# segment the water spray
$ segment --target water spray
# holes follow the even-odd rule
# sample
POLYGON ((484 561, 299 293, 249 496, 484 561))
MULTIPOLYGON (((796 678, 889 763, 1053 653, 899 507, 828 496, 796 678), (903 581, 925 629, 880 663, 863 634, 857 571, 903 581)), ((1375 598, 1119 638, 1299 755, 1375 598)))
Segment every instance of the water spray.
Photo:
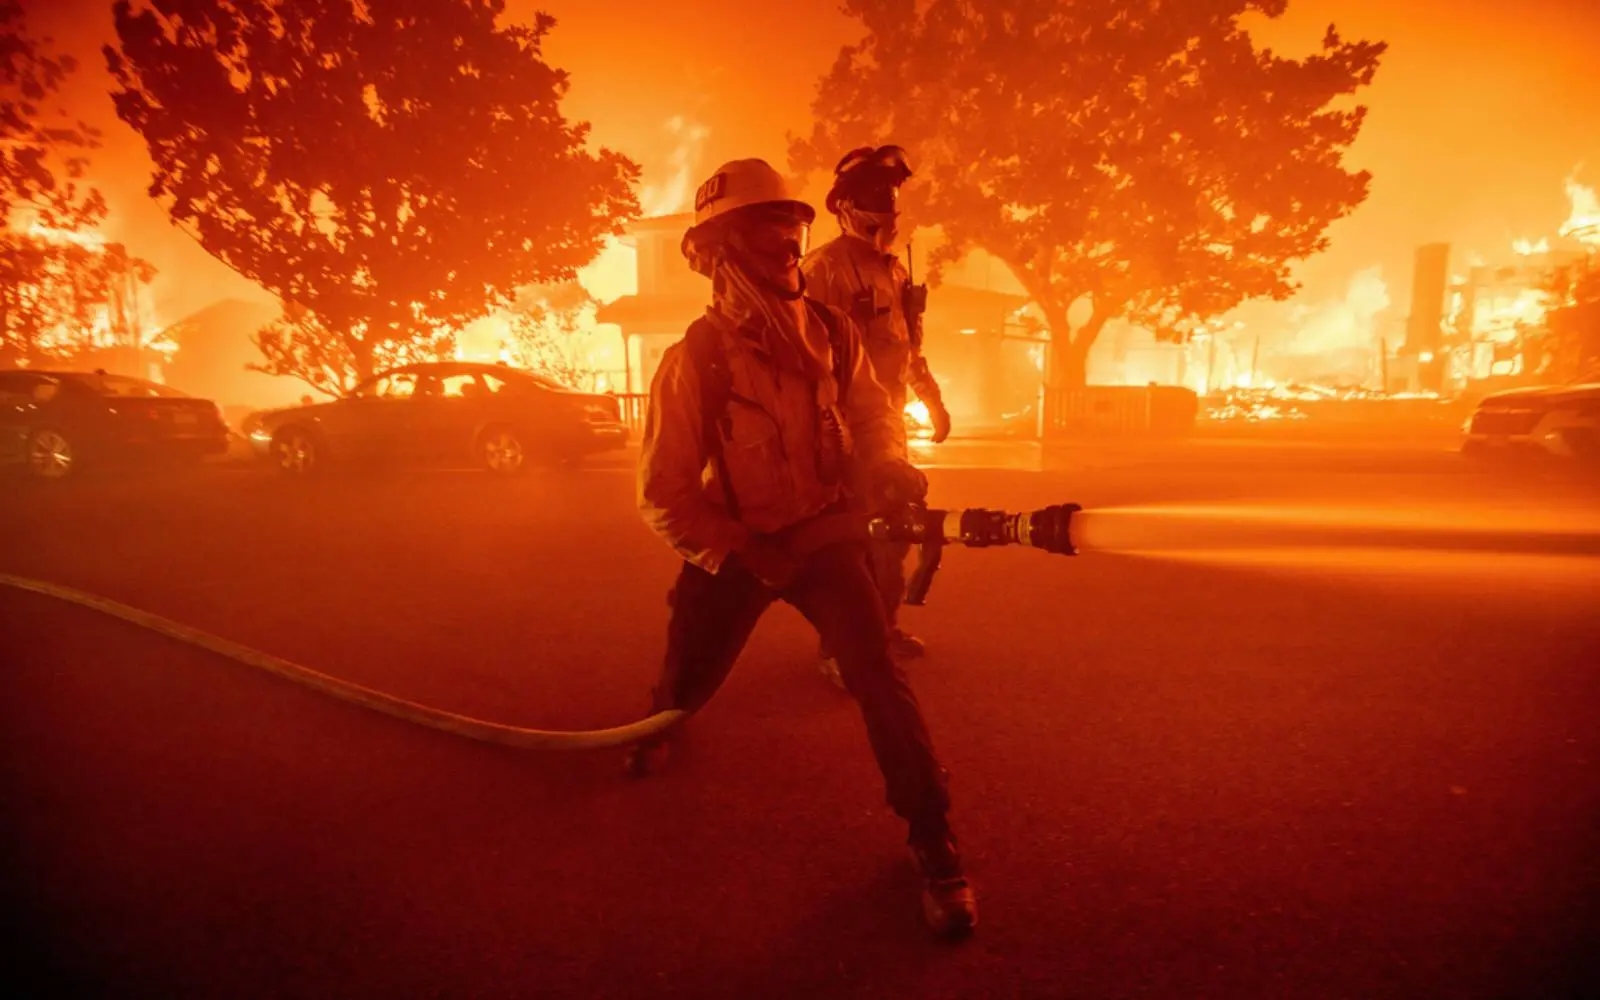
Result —
POLYGON ((1586 556, 1600 555, 1600 524, 1591 516, 1566 520, 1552 519, 1546 510, 1543 521, 1531 521, 1526 510, 1499 511, 1480 505, 1443 510, 1388 506, 1329 506, 1268 503, 1213 505, 1144 505, 1100 508, 1074 521, 1074 541, 1086 550, 1138 556, 1185 555, 1205 551, 1340 549, 1373 551, 1586 556))

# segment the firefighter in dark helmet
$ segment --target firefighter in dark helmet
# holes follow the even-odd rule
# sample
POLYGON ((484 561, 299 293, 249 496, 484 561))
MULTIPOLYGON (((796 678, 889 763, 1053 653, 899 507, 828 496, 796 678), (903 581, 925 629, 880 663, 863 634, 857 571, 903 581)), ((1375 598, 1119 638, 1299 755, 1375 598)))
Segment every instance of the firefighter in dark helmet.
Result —
MULTIPOLYGON (((927 406, 934 428, 933 442, 943 442, 950 432, 950 417, 922 352, 921 319, 926 289, 912 284, 907 266, 892 252, 899 233, 898 191, 912 175, 903 150, 895 145, 851 150, 839 162, 824 205, 839 224, 840 235, 810 252, 802 262, 807 294, 846 313, 858 324, 874 371, 898 415, 906 407, 909 388, 927 406)), ((891 630, 891 652, 903 660, 922 655, 924 642, 900 627, 899 610, 906 590, 905 563, 910 550, 907 543, 884 542, 872 546, 871 564, 891 630)), ((822 665, 823 673, 838 682, 837 664, 824 643, 822 665)))

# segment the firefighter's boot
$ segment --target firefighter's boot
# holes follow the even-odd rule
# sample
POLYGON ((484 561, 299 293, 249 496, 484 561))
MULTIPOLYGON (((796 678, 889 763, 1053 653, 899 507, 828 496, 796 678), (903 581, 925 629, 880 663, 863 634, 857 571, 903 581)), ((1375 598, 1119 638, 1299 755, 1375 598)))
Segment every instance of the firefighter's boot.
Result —
POLYGON ((821 675, 840 690, 846 689, 837 661, 825 645, 819 645, 819 657, 818 668, 821 675))
POLYGON ((898 627, 894 627, 890 634, 889 645, 891 656, 897 661, 902 661, 919 658, 925 654, 925 643, 919 638, 898 627))
POLYGON ((972 933, 977 923, 977 906, 975 893, 965 876, 955 838, 947 833, 938 836, 913 838, 910 845, 914 864, 923 879, 922 904, 924 920, 938 937, 950 939, 962 938, 972 933))

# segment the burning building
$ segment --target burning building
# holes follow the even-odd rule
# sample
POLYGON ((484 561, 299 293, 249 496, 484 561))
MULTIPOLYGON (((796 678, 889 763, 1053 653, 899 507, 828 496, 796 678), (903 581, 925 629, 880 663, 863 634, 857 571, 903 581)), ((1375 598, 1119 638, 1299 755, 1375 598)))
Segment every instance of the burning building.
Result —
POLYGON ((623 380, 618 389, 626 395, 646 394, 665 349, 681 338, 688 326, 704 312, 707 292, 705 279, 691 271, 679 248, 682 236, 693 220, 691 213, 647 217, 631 225, 622 242, 634 250, 636 276, 635 291, 602 304, 595 315, 598 322, 617 326, 623 347, 623 380))
POLYGON ((138 377, 159 379, 176 346, 162 335, 149 290, 154 270, 147 262, 131 255, 123 244, 108 242, 97 231, 54 228, 36 221, 14 222, 0 239, 0 354, 12 363, 26 365, 46 359, 63 360, 138 377))
POLYGON ((1448 275, 1449 246, 1440 244, 1422 247, 1417 251, 1412 310, 1405 343, 1396 361, 1394 377, 1434 391, 1448 392, 1538 381, 1557 381, 1577 375, 1584 353, 1573 340, 1585 331, 1566 329, 1579 306, 1562 287, 1575 284, 1569 277, 1600 268, 1600 208, 1594 190, 1569 179, 1565 185, 1572 212, 1555 239, 1516 240, 1509 259, 1493 265, 1475 257, 1465 274, 1448 275), (1561 311, 1564 321, 1551 326, 1551 313, 1561 311))

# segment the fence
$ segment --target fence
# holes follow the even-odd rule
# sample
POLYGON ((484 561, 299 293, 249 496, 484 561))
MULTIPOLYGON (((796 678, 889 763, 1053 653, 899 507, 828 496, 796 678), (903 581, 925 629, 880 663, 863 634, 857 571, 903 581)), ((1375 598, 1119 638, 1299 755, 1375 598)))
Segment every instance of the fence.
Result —
MULTIPOLYGON (((1199 408, 1197 395, 1188 389, 1166 386, 1094 386, 1086 388, 1047 390, 1044 429, 1044 439, 1143 436, 1176 436, 1188 433, 1194 428, 1199 408)), ((645 393, 612 393, 618 402, 622 420, 635 436, 641 431, 649 396, 645 393)))
POLYGON ((631 434, 635 436, 643 429, 644 417, 649 397, 647 393, 612 393, 613 397, 618 401, 622 421, 628 428, 631 434))
POLYGON ((1043 437, 1047 440, 1078 438, 1144 436, 1153 437, 1184 435, 1194 428, 1199 410, 1198 396, 1192 391, 1181 387, 1153 386, 1096 386, 1049 389, 1045 394, 1043 437))

